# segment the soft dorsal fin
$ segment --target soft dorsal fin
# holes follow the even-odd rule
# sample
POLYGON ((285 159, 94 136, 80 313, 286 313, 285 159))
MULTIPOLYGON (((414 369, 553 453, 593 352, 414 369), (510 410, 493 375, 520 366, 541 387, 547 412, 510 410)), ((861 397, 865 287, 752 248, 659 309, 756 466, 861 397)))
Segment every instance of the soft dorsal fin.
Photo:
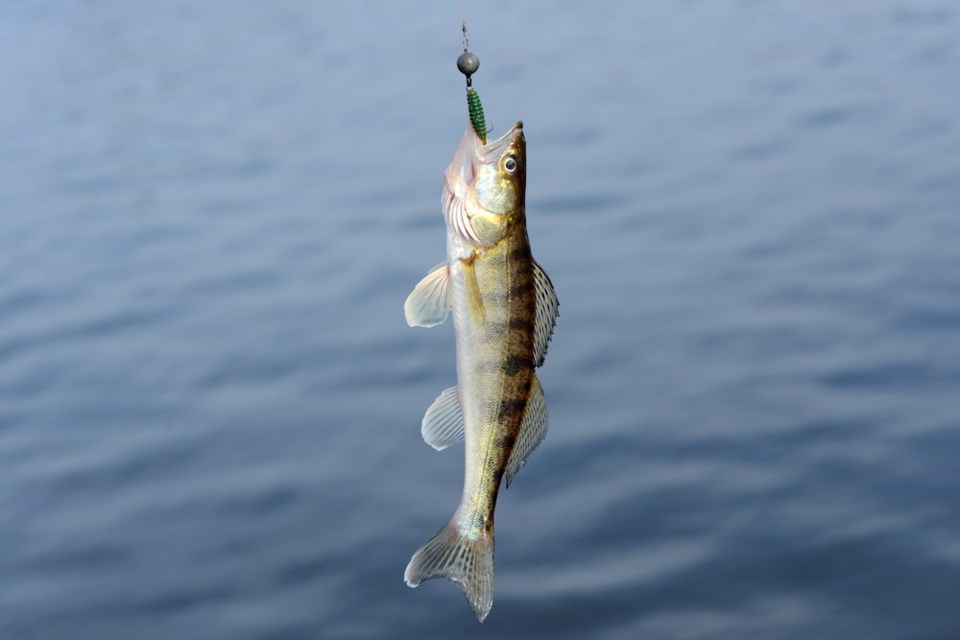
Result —
POLYGON ((406 321, 411 326, 431 327, 443 323, 450 307, 449 296, 449 266, 444 262, 432 269, 416 286, 405 302, 404 309, 406 321))
POLYGON ((505 477, 508 488, 530 455, 545 438, 547 431, 548 417, 542 388, 535 374, 531 381, 530 393, 525 409, 516 444, 510 456, 505 472, 505 477))
POLYGON ((548 344, 552 335, 558 314, 559 302, 550 279, 540 266, 534 260, 533 265, 536 301, 534 341, 534 367, 540 367, 545 360, 548 344))
POLYGON ((422 421, 421 432, 426 443, 437 450, 442 450, 464 439, 464 422, 459 397, 458 388, 454 386, 443 391, 428 408, 422 421))

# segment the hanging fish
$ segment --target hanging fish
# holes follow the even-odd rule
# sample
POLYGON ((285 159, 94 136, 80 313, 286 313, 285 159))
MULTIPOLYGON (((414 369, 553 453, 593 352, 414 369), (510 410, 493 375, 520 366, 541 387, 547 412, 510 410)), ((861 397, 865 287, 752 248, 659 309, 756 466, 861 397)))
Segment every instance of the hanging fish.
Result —
POLYGON ((453 518, 414 554, 405 571, 405 581, 411 588, 430 578, 448 578, 459 585, 481 623, 489 612, 493 601, 494 511, 500 485, 504 475, 508 486, 547 433, 547 415, 543 392, 534 370, 543 363, 558 313, 558 301, 549 278, 532 257, 525 222, 526 145, 520 121, 501 137, 486 144, 486 131, 478 131, 475 120, 468 122, 462 141, 445 173, 442 206, 447 228, 447 260, 432 270, 415 288, 405 302, 405 316, 409 325, 429 327, 442 323, 452 309, 456 339, 457 385, 442 392, 427 410, 420 428, 425 441, 439 451, 465 438, 465 475, 462 497, 453 518))

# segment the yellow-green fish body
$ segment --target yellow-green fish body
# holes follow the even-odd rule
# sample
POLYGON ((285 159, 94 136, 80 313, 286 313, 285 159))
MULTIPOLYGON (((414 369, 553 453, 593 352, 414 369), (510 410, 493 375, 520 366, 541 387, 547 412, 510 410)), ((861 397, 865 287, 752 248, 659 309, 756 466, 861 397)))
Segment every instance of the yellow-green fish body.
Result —
POLYGON ((499 139, 484 145, 470 124, 446 173, 442 206, 447 224, 447 261, 435 268, 417 286, 405 304, 406 321, 413 326, 435 326, 452 310, 457 344, 457 386, 443 391, 427 411, 421 428, 425 440, 439 450, 465 439, 465 476, 462 497, 454 517, 412 557, 404 576, 410 587, 432 577, 447 577, 460 585, 478 618, 483 621, 493 603, 493 525, 495 504, 503 475, 509 483, 546 434, 547 417, 542 390, 533 370, 543 362, 559 306, 549 279, 532 257, 526 230, 524 206, 526 151, 521 122, 499 139))

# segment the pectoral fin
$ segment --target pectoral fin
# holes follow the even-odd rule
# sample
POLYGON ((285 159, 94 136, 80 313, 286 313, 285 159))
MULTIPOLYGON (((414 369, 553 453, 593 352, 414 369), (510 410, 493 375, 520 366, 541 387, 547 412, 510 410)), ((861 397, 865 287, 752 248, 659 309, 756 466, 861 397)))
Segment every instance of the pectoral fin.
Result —
POLYGON ((548 417, 542 388, 535 374, 532 379, 529 397, 525 409, 517 441, 509 459, 505 472, 506 483, 508 488, 525 463, 527 459, 545 438, 547 431, 548 417))
POLYGON ((450 306, 449 301, 449 269, 447 263, 442 263, 430 271, 416 286, 406 300, 404 307, 406 321, 411 326, 431 327, 440 324, 445 320, 450 306))
POLYGON ((558 314, 559 302, 550 279, 540 266, 534 261, 533 265, 536 302, 534 340, 534 367, 540 367, 545 360, 548 344, 552 335, 558 314))
POLYGON ((421 432, 426 443, 437 450, 442 450, 464 439, 464 421, 459 398, 458 388, 454 386, 443 391, 430 406, 426 412, 422 421, 421 432))

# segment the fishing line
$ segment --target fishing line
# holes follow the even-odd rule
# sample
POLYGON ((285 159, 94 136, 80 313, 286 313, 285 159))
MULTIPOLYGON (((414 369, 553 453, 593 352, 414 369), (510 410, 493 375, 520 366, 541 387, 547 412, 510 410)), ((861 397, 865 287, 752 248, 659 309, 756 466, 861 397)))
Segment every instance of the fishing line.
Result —
POLYGON ((462 0, 460 1, 461 15, 461 20, 463 39, 463 44, 465 53, 468 50, 469 46, 466 21, 465 22, 464 1, 462 0))
POLYGON ((468 30, 464 14, 464 2, 461 0, 461 24, 464 52, 457 58, 457 67, 466 79, 466 93, 469 117, 475 132, 483 144, 486 144, 488 128, 479 95, 472 86, 472 76, 479 68, 479 58, 469 50, 468 30))

